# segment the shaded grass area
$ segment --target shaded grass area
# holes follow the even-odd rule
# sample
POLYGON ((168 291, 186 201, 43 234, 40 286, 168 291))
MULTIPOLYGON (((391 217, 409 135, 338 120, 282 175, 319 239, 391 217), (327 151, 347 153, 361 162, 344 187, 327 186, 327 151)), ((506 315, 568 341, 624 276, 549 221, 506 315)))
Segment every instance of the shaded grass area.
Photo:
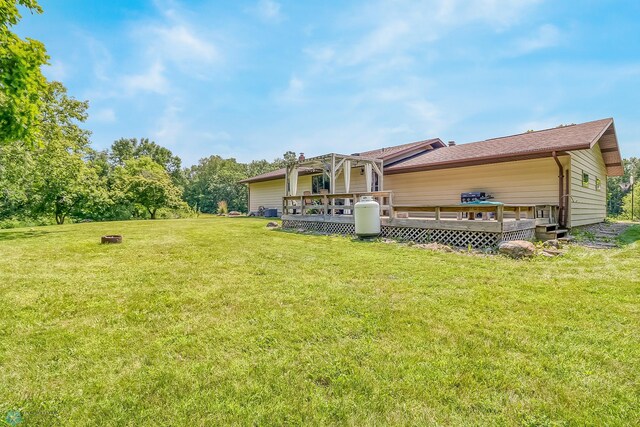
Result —
POLYGON ((428 251, 397 245, 355 242, 348 238, 294 234, 267 230, 263 219, 204 219, 95 223, 0 231, 0 412, 18 408, 30 425, 218 425, 223 424, 578 425, 632 425, 640 422, 640 279, 638 243, 604 252, 573 247, 565 257, 524 261, 428 251), (124 234, 122 245, 99 245, 101 234, 124 234))
POLYGON ((623 245, 627 245, 635 242, 640 240, 640 225, 633 225, 625 230, 618 238, 619 243, 623 245))

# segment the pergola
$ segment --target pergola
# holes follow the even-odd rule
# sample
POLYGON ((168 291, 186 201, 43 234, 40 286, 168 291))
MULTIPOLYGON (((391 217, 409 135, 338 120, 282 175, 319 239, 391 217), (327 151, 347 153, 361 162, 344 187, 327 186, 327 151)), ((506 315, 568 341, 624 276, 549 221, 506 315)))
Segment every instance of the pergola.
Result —
POLYGON ((299 160, 297 162, 287 166, 285 174, 285 196, 297 196, 298 174, 300 168, 315 170, 322 172, 329 180, 330 185, 329 194, 336 194, 336 183, 341 174, 344 180, 345 193, 350 193, 351 169, 359 167, 364 169, 365 183, 366 192, 372 192, 373 177, 376 173, 378 180, 378 191, 383 191, 383 160, 379 159, 352 155, 346 155, 332 153, 323 155, 299 160))

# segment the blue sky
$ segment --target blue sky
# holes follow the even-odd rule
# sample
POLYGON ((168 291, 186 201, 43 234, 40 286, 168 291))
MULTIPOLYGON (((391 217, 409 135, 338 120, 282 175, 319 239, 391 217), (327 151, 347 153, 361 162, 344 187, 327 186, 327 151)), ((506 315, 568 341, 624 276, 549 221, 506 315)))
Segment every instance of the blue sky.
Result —
POLYGON ((63 82, 74 97, 91 101, 89 127, 95 148, 106 148, 118 137, 149 137, 182 157, 185 165, 196 163, 199 158, 216 154, 245 161, 262 158, 273 159, 288 149, 312 155, 333 151, 348 153, 435 137, 460 143, 613 116, 624 157, 640 156, 640 1, 447 0, 415 1, 290 1, 268 0, 237 1, 177 0, 39 0, 46 13, 33 16, 26 14, 17 32, 44 42, 52 59, 46 76, 63 82))

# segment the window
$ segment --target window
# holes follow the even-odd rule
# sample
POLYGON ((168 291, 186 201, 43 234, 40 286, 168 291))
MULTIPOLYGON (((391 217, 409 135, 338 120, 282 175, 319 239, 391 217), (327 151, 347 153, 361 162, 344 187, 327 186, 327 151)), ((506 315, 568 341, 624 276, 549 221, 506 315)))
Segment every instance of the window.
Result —
POLYGON ((588 188, 589 184, 589 174, 583 171, 582 174, 582 186, 586 188, 588 188))
POLYGON ((595 187, 597 191, 600 191, 601 189, 601 182, 600 178, 596 178, 595 183, 595 187))
POLYGON ((328 177, 327 177, 323 174, 319 175, 313 175, 312 178, 312 193, 315 194, 319 194, 321 189, 322 190, 324 189, 329 190, 330 188, 330 181, 328 177))

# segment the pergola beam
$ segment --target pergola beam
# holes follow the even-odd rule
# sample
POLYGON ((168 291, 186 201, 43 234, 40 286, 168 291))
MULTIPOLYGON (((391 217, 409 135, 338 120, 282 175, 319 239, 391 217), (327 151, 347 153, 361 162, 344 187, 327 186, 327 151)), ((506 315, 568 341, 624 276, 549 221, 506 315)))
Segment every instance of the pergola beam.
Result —
POLYGON ((337 190, 336 186, 338 177, 344 173, 345 161, 349 160, 351 168, 363 167, 370 164, 372 169, 378 177, 378 190, 383 190, 383 161, 377 158, 348 155, 333 153, 323 155, 309 158, 288 165, 285 169, 285 196, 294 195, 290 193, 291 186, 290 179, 297 174, 293 174, 293 170, 302 168, 311 169, 316 169, 328 178, 330 183, 330 194, 335 194, 337 190))

